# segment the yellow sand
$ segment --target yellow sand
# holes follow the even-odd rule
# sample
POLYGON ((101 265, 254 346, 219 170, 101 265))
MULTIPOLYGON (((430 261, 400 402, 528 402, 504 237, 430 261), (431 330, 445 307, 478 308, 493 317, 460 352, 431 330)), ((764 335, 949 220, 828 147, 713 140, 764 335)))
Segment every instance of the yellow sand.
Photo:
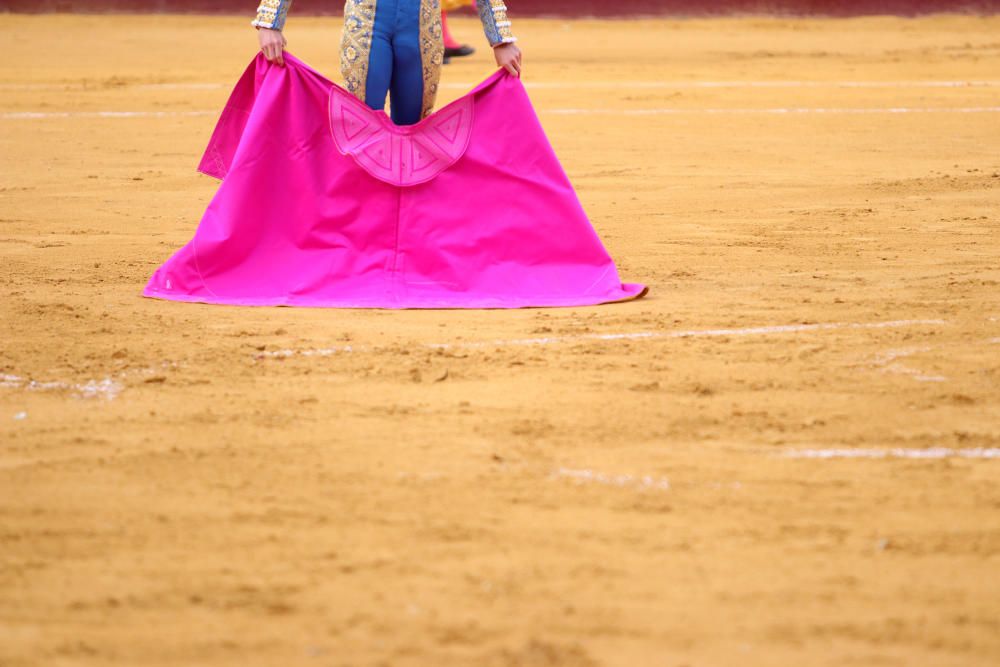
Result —
MULTIPOLYGON (((530 89, 542 121, 625 280, 652 286, 647 299, 606 307, 508 311, 370 311, 206 306, 143 299, 138 294, 153 270, 191 237, 217 183, 193 171, 230 89, 257 48, 249 18, 3 16, 0 67, 0 554, 0 662, 4 667, 85 665, 698 666, 996 665, 1000 660, 1000 460, 1000 382, 1000 113, 913 110, 1000 107, 1000 20, 975 18, 598 22, 516 21, 530 89), (161 117, 11 117, 13 112, 81 112, 162 111, 161 117), (879 455, 887 458, 788 458, 801 450, 879 455), (928 81, 987 81, 991 86, 929 86, 928 81), (764 327, 826 323, 839 326, 771 330, 764 327), (731 113, 783 107, 805 113, 731 113), (755 81, 813 85, 748 86, 755 81)), ((332 77, 337 73, 338 20, 291 17, 287 34, 293 52, 332 77)), ((493 70, 475 18, 454 19, 455 33, 480 51, 446 69, 443 101, 459 95, 493 70)))

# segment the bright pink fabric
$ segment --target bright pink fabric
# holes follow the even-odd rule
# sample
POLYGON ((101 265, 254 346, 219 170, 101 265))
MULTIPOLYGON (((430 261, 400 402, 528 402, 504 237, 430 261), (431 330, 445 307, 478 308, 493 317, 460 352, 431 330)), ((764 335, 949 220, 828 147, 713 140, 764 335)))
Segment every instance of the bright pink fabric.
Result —
POLYGON ((603 247, 544 134, 520 80, 499 70, 468 94, 412 126, 395 126, 384 112, 371 109, 287 52, 284 67, 269 64, 261 54, 252 62, 230 96, 198 170, 223 180, 192 239, 154 273, 142 295, 172 300, 227 304, 399 308, 494 308, 589 305, 637 298, 647 291, 643 285, 621 283, 614 264, 603 247))

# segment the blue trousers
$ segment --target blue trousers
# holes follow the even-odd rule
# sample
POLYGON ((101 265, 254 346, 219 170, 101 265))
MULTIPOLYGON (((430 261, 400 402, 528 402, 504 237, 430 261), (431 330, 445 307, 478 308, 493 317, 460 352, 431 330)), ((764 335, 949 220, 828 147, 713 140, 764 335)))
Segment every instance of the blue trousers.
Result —
POLYGON ((377 110, 384 110, 387 93, 390 97, 390 115, 393 122, 399 125, 416 124, 421 118, 423 99, 423 66, 420 47, 420 16, 421 0, 378 0, 376 7, 369 64, 366 85, 366 105, 377 110))

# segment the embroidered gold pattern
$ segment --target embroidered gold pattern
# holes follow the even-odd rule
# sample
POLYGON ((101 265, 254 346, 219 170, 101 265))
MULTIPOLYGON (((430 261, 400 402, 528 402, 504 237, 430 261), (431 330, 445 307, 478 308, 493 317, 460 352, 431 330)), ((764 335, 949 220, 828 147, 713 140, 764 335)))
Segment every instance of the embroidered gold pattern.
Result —
POLYGON ((344 24, 341 45, 340 69, 345 81, 345 87, 364 103, 366 96, 366 84, 368 72, 376 7, 376 0, 346 0, 344 12, 344 24))
POLYGON ((423 73, 423 90, 422 117, 429 115, 433 108, 438 90, 443 61, 444 47, 442 33, 440 0, 422 0, 420 15, 420 48, 423 73))
POLYGON ((492 14, 503 44, 516 41, 516 37, 512 36, 511 23, 507 15, 507 9, 504 0, 490 0, 492 14))
POLYGON ((289 10, 293 0, 261 0, 256 17, 251 24, 256 27, 278 30, 282 30, 289 10))
POLYGON ((503 43, 509 43, 517 41, 511 30, 511 23, 507 16, 507 9, 504 0, 476 0, 477 8, 489 43, 493 46, 503 43))

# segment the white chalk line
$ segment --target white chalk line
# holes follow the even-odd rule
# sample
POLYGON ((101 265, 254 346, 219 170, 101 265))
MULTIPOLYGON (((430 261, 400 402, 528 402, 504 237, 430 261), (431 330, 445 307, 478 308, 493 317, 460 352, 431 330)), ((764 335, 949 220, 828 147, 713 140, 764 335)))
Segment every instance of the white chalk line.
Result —
MULTIPOLYGON (((965 81, 957 80, 868 81, 814 81, 792 80, 736 81, 710 81, 706 80, 684 81, 657 81, 642 80, 636 81, 547 82, 543 81, 524 81, 525 87, 531 89, 563 89, 572 90, 582 88, 607 89, 667 89, 794 88, 941 88, 1000 87, 1000 81, 994 80, 965 81)), ((465 82, 443 83, 443 87, 451 89, 467 89, 477 84, 465 82)))
POLYGON ((899 320, 871 323, 827 323, 763 326, 759 327, 714 329, 665 332, 640 332, 597 334, 580 334, 576 335, 515 339, 505 339, 479 342, 431 343, 424 345, 433 349, 470 348, 497 346, 536 345, 594 340, 604 341, 613 340, 639 340, 708 337, 751 336, 844 329, 876 329, 928 325, 939 325, 946 324, 946 320, 929 319, 925 320, 899 320))
MULTIPOLYGON (((545 473, 545 478, 551 481, 567 481, 577 486, 603 486, 629 490, 663 492, 672 490, 676 487, 668 478, 660 475, 645 473, 615 473, 584 468, 572 468, 560 466, 545 473)), ((414 472, 403 471, 396 473, 396 480, 405 483, 424 483, 447 482, 454 477, 439 471, 414 472)), ((745 488, 741 481, 713 481, 701 482, 685 481, 676 486, 680 488, 703 488, 722 491, 731 490, 739 491, 745 488)), ((500 474, 513 472, 515 470, 534 476, 535 471, 522 465, 512 465, 506 464, 494 471, 500 474)))
MULTIPOLYGON (((946 320, 936 319, 917 319, 913 320, 897 320, 868 323, 828 323, 781 325, 741 328, 672 331, 668 332, 654 331, 590 334, 511 339, 496 339, 485 341, 469 341, 430 343, 419 343, 418 347, 434 350, 461 349, 477 349, 495 347, 547 345, 565 343, 596 341, 675 339, 709 337, 732 337, 761 336, 789 333, 851 329, 880 329, 916 326, 936 326, 948 324, 946 320)), ((254 353, 253 358, 286 358, 296 356, 327 356, 344 353, 375 351, 382 348, 363 345, 344 345, 344 346, 298 350, 288 348, 254 353)))
POLYGON ((670 481, 666 478, 648 475, 614 474, 600 472, 587 469, 572 469, 561 467, 552 472, 553 477, 570 479, 579 484, 589 483, 602 485, 666 491, 670 489, 670 481))
POLYGON ((253 355, 254 359, 269 358, 286 358, 295 356, 310 357, 316 356, 321 357, 329 356, 340 353, 349 353, 357 351, 362 352, 372 349, 367 346, 358 346, 346 345, 341 347, 329 348, 322 348, 298 350, 290 349, 283 349, 258 352, 253 355))
POLYGON ((540 113, 559 115, 620 115, 631 116, 654 115, 690 115, 694 114, 717 115, 794 115, 817 114, 823 115, 892 114, 931 113, 935 114, 948 113, 1000 113, 1000 106, 988 106, 986 107, 893 107, 877 108, 873 107, 841 108, 791 107, 769 108, 662 108, 640 109, 589 109, 581 108, 541 109, 540 113))
POLYGON ((120 90, 213 90, 225 88, 227 84, 216 82, 174 82, 151 84, 135 84, 105 85, 97 83, 52 83, 30 82, 28 83, 0 83, 0 91, 51 91, 74 92, 110 92, 120 90))
MULTIPOLYGON (((906 80, 884 81, 815 81, 793 80, 721 81, 701 80, 679 81, 637 80, 633 81, 605 81, 562 82, 558 81, 524 81, 525 87, 531 89, 673 89, 758 88, 856 88, 867 89, 890 88, 984 88, 1000 87, 1000 80, 906 80)), ((66 91, 105 92, 124 89, 137 90, 216 90, 231 87, 232 83, 214 82, 176 82, 104 84, 98 82, 86 83, 54 83, 38 82, 16 83, 0 83, 0 90, 11 91, 66 91)), ((469 90, 479 82, 448 82, 440 85, 446 89, 469 90)))
POLYGON ((1000 459, 1000 448, 958 448, 934 447, 932 448, 845 448, 800 449, 783 452, 780 457, 796 459, 817 459, 821 460, 840 459, 896 459, 936 460, 951 458, 986 459, 1000 459))
MULTIPOLYGON (((194 82, 174 82, 170 83, 144 84, 137 84, 131 87, 138 90, 213 90, 226 88, 227 84, 216 82, 206 82, 202 83, 194 82)), ((993 84, 985 83, 988 86, 993 84)), ((978 84, 969 84, 972 85, 980 85, 978 84)))
MULTIPOLYGON (((613 115, 636 116, 675 115, 796 115, 815 114, 819 115, 898 114, 936 114, 957 113, 961 114, 1000 113, 1000 106, 981 107, 929 107, 843 108, 788 107, 774 108, 662 108, 640 109, 607 109, 565 108, 539 109, 539 113, 557 115, 613 115)), ((40 112, 36 111, 14 112, 0 112, 0 120, 34 120, 80 118, 115 119, 217 116, 221 112, 208 110, 188 111, 105 111, 83 112, 40 112)))

